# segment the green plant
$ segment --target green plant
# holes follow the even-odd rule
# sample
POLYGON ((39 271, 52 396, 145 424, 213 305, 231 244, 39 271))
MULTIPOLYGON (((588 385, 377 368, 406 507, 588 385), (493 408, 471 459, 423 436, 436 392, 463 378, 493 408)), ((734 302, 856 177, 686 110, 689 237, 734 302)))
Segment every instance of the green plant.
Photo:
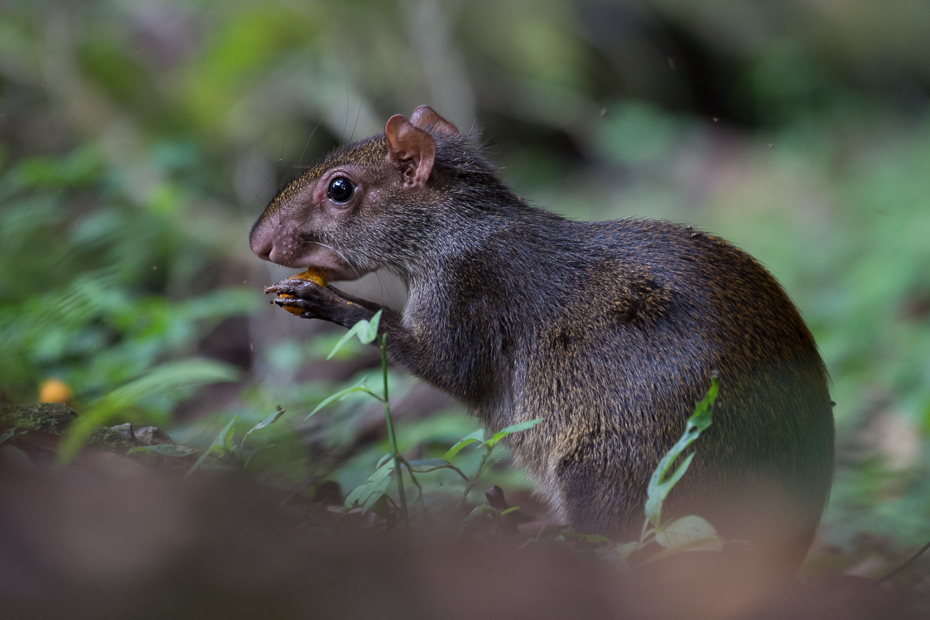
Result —
POLYGON ((464 437, 451 447, 441 459, 430 459, 407 461, 398 451, 396 434, 390 410, 386 340, 386 335, 379 335, 377 330, 381 315, 380 310, 372 319, 359 321, 339 340, 328 356, 330 358, 355 336, 362 344, 370 344, 377 339, 380 343, 383 390, 380 395, 367 387, 367 376, 352 386, 337 392, 324 400, 308 414, 308 418, 330 404, 340 400, 353 393, 362 392, 383 403, 391 452, 383 456, 377 464, 374 473, 345 498, 345 511, 360 508, 363 513, 372 509, 382 500, 386 501, 391 474, 396 471, 397 489, 397 505, 402 519, 406 524, 410 518, 403 479, 404 468, 418 492, 416 504, 421 510, 423 506, 423 489, 415 475, 445 469, 453 471, 464 481, 465 486, 459 505, 460 509, 466 502, 469 494, 486 470, 495 460, 492 453, 501 440, 511 434, 529 429, 541 422, 543 417, 510 426, 495 433, 489 439, 484 439, 484 430, 479 430, 464 437), (470 477, 449 461, 470 444, 480 443, 485 449, 475 473, 470 477))
POLYGON ((695 456, 694 452, 688 455, 670 476, 669 471, 686 448, 698 438, 711 424, 711 411, 719 390, 719 379, 713 376, 711 386, 704 398, 698 403, 693 414, 689 418, 682 436, 660 461, 650 481, 647 491, 648 498, 645 507, 646 518, 637 548, 642 548, 653 540, 666 549, 655 555, 650 561, 683 551, 696 550, 721 550, 723 540, 718 537, 714 528, 703 518, 693 515, 685 516, 668 523, 662 523, 661 511, 668 494, 684 475, 695 456))
POLYGON ((665 523, 661 517, 662 508, 669 493, 685 474, 695 455, 694 451, 687 455, 672 473, 672 467, 683 453, 711 424, 711 411, 719 390, 719 379, 713 376, 710 388, 704 398, 697 404, 694 412, 689 418, 681 438, 668 450, 655 469, 648 485, 645 512, 646 517, 639 540, 614 546, 613 550, 625 561, 654 542, 665 548, 643 560, 644 564, 687 551, 721 551, 723 542, 712 525, 700 516, 688 515, 665 523))

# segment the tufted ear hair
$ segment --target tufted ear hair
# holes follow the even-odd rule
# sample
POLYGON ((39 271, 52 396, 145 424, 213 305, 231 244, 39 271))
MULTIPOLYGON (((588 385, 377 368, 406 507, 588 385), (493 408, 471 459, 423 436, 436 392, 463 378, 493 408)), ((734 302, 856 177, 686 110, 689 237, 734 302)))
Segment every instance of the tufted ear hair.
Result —
POLYGON ((415 109, 411 117, 411 122, 414 126, 425 130, 435 135, 451 137, 458 136, 460 132, 454 124, 441 116, 430 107, 425 105, 421 105, 415 109))
POLYGON ((389 162, 404 173, 404 186, 409 187, 424 187, 428 181, 435 161, 436 145, 433 136, 427 131, 416 126, 401 115, 395 115, 388 120, 385 129, 385 135, 387 139, 389 162))

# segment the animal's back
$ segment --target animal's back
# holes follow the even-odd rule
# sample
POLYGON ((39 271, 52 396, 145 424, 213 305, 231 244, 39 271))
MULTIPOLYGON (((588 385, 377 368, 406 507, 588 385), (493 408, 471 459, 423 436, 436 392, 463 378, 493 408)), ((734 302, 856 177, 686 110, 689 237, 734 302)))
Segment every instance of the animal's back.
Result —
POLYGON ((776 280, 748 254, 717 238, 663 222, 624 220, 615 222, 568 223, 579 243, 577 251, 564 257, 585 269, 582 290, 551 291, 563 315, 538 333, 528 353, 525 384, 516 393, 516 419, 548 418, 537 430, 513 441, 514 452, 541 484, 543 494, 556 498, 556 507, 576 529, 619 535, 636 534, 642 523, 647 481, 659 459, 683 432, 685 422, 717 373, 722 383, 711 426, 695 444, 697 454, 689 472, 669 499, 669 514, 697 513, 720 525, 723 535, 769 539, 804 552, 816 528, 830 485, 833 462, 833 422, 826 373, 809 330, 776 280))

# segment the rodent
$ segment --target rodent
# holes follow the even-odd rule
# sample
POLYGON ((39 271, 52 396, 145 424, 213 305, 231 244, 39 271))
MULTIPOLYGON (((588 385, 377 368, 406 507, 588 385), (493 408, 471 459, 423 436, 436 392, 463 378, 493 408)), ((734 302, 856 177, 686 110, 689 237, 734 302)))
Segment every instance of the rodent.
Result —
POLYGON ((834 455, 834 424, 826 370, 809 329, 777 280, 751 256, 718 237, 662 221, 628 219, 598 222, 574 221, 529 205, 506 186, 494 167, 456 126, 425 105, 418 107, 409 120, 398 114, 387 120, 385 133, 344 146, 285 186, 250 230, 250 247, 260 258, 295 268, 314 267, 327 281, 351 280, 384 267, 405 281, 410 295, 402 313, 302 280, 283 281, 265 290, 297 297, 278 304, 302 308, 304 318, 319 318, 348 327, 382 309, 381 325, 391 359, 466 404, 491 431, 543 415, 545 422, 510 438, 511 451, 561 518, 575 530, 629 539, 640 535, 647 482, 659 459, 682 434, 685 422, 718 372, 721 386, 711 426, 694 445, 697 454, 687 474, 670 495, 663 514, 697 514, 708 519, 724 537, 745 539, 768 556, 795 568, 803 558, 817 528, 831 485, 834 455))

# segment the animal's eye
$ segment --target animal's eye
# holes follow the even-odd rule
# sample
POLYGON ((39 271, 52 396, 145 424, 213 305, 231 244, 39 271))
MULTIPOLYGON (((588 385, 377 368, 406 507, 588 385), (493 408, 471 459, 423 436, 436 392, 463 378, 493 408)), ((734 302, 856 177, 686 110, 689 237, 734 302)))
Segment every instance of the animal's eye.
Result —
POLYGON ((340 176, 335 178, 330 182, 328 190, 328 197, 334 202, 338 204, 345 204, 351 199, 357 186, 352 181, 345 177, 340 176))

